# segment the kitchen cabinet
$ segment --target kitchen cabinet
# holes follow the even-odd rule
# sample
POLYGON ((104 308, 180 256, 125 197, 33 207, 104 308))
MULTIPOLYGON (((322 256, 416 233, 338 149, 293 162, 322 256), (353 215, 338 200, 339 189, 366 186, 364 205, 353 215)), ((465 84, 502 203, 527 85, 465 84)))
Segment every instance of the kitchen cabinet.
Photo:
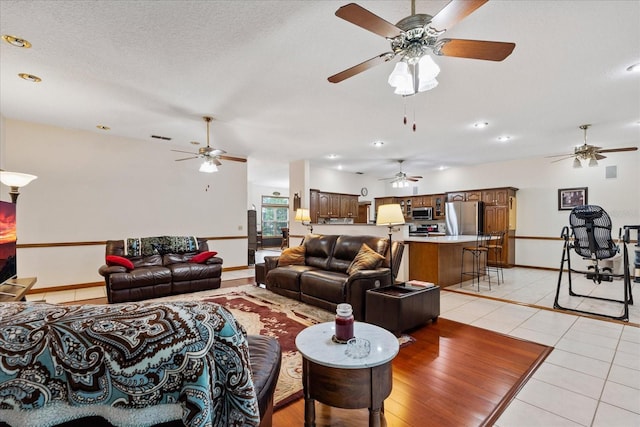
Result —
POLYGON ((462 201, 466 201, 466 193, 464 192, 456 192, 452 193, 447 193, 447 201, 449 202, 462 201))
POLYGON ((358 196, 352 195, 340 194, 340 204, 339 217, 344 218, 353 218, 357 217, 358 213, 358 196))
MULTIPOLYGON (((485 233, 504 231, 505 235, 503 245, 501 262, 503 266, 513 266, 515 262, 515 237, 516 199, 515 194, 518 189, 511 187, 488 189, 482 191, 485 204, 484 219, 484 229, 485 233)), ((491 255, 488 262, 493 265, 497 264, 491 255)))
POLYGON ((464 194, 466 194, 466 201, 481 201, 482 199, 482 192, 480 191, 468 191, 464 194))
POLYGON ((482 199, 485 205, 506 206, 508 201, 510 190, 509 188, 499 188, 497 189, 490 189, 482 191, 482 199))
POLYGON ((318 197, 319 191, 311 188, 310 193, 310 201, 309 205, 310 217, 310 222, 313 223, 317 223, 318 221, 319 210, 318 201, 318 197))
POLYGON ((381 198, 376 198, 374 199, 375 209, 375 218, 377 218, 377 214, 379 206, 381 205, 388 204, 399 203, 399 201, 394 197, 379 197, 381 198))
POLYGON ((371 202, 359 202, 358 205, 358 214, 356 220, 353 222, 358 223, 362 223, 366 224, 369 223, 370 213, 371 202))
POLYGON ((412 198, 412 204, 413 208, 423 207, 427 207, 431 206, 431 197, 429 196, 415 196, 413 197, 412 198))
POLYGON ((337 193, 325 192, 313 189, 310 192, 310 215, 312 223, 317 223, 320 218, 356 218, 358 214, 358 195, 337 193))
POLYGON ((474 191, 456 192, 447 193, 447 201, 451 202, 456 201, 482 201, 482 191, 478 190, 472 190, 474 191))
POLYGON ((340 194, 332 193, 328 193, 329 199, 330 210, 329 213, 329 217, 336 218, 340 217, 341 211, 341 196, 340 194))
POLYGON ((445 219, 445 194, 439 194, 437 195, 433 195, 429 198, 431 198, 431 205, 433 208, 433 220, 441 219, 445 219))
POLYGON ((405 220, 409 220, 412 218, 413 198, 414 197, 406 197, 404 198, 400 198, 398 202, 396 202, 400 204, 403 215, 405 219, 405 220))
POLYGON ((328 193, 320 192, 318 194, 318 218, 325 218, 330 217, 331 207, 331 203, 330 196, 328 193))

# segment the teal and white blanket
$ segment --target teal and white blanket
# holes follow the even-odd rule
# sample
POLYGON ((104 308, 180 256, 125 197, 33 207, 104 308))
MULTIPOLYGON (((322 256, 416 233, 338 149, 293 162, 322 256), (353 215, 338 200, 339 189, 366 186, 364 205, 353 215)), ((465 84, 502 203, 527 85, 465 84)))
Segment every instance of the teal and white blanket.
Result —
POLYGON ((175 302, 171 303, 134 303, 107 305, 82 305, 66 306, 41 303, 0 303, 0 420, 14 427, 25 426, 45 427, 89 415, 101 415, 116 426, 142 426, 181 418, 186 426, 258 426, 260 419, 251 373, 247 341, 243 329, 226 309, 214 303, 198 302, 175 302))
POLYGON ((131 257, 138 256, 163 255, 169 253, 173 253, 177 254, 189 252, 197 252, 199 248, 197 238, 193 236, 156 236, 158 237, 127 238, 125 242, 125 255, 131 257))

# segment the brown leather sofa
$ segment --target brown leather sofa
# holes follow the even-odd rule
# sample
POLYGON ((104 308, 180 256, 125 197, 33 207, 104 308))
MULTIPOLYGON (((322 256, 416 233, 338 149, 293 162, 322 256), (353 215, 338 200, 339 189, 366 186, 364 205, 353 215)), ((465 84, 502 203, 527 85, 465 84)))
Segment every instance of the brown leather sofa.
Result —
MULTIPOLYGON (((352 305, 355 320, 365 321, 366 291, 377 287, 390 285, 392 280, 389 265, 389 240, 383 237, 363 235, 325 235, 312 234, 305 236, 303 243, 305 247, 305 265, 290 265, 278 267, 278 256, 265 256, 265 283, 267 290, 320 307, 329 311, 335 311, 337 304, 346 302, 352 305), (385 257, 381 267, 371 270, 361 270, 349 275, 345 272, 358 253, 364 242, 372 249, 385 257)), ((394 241, 392 250, 394 273, 397 275, 404 247, 403 243, 394 241)))
POLYGON ((188 262, 197 254, 209 251, 207 240, 203 238, 197 238, 198 250, 189 252, 177 253, 157 253, 149 255, 129 256, 125 254, 125 240, 109 240, 106 244, 106 256, 113 255, 129 259, 135 268, 131 269, 118 265, 104 265, 99 268, 99 273, 104 277, 107 290, 107 296, 109 303, 136 301, 167 296, 171 295, 220 288, 223 259, 215 256, 202 263, 194 263, 188 262))

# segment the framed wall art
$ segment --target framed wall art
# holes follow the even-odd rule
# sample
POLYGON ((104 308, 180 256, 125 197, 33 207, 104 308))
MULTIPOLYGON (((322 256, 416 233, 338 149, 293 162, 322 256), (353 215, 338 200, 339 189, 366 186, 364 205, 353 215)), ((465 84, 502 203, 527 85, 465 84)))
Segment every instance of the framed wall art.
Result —
POLYGON ((577 206, 584 205, 588 204, 588 187, 580 187, 576 188, 558 189, 558 210, 570 210, 577 206))

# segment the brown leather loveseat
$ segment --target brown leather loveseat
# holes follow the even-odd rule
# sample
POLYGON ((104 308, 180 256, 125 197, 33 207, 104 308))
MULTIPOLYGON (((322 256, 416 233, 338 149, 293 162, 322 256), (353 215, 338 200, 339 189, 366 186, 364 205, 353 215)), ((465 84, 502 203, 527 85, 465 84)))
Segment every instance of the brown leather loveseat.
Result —
MULTIPOLYGON (((329 311, 335 311, 337 304, 346 302, 352 305, 355 319, 363 321, 365 317, 366 290, 391 284, 391 275, 389 265, 389 240, 383 237, 364 235, 326 235, 310 234, 304 237, 304 261, 293 265, 281 265, 279 256, 265 256, 265 283, 267 290, 320 307, 329 311), (378 266, 371 269, 362 269, 347 274, 364 244, 383 257, 378 266)), ((404 247, 402 242, 393 242, 392 250, 394 273, 398 271, 404 247)))
POLYGON ((220 288, 223 260, 210 252, 206 239, 189 236, 161 236, 133 239, 121 240, 109 240, 106 244, 106 265, 99 267, 99 273, 104 277, 107 291, 107 296, 109 303, 129 302, 212 289, 220 288), (208 259, 199 260, 197 256, 208 259))

